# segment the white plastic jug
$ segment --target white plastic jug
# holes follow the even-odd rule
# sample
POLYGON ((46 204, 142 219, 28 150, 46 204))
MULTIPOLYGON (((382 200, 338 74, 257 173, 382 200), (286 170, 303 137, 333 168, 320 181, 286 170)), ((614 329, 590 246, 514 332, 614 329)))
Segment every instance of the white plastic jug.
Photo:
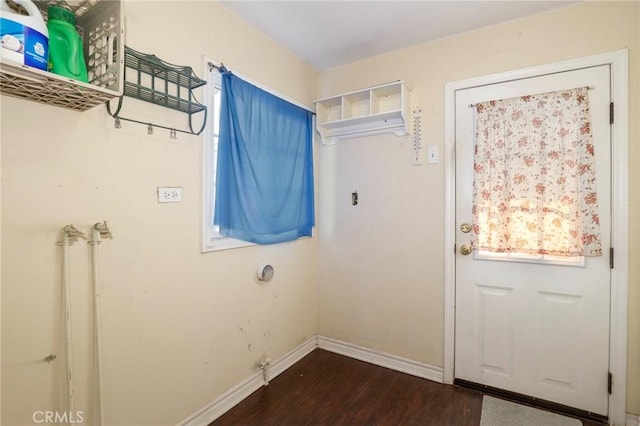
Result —
POLYGON ((20 13, 10 6, 8 0, 0 0, 0 57, 4 60, 8 60, 47 71, 48 61, 48 30, 43 18, 37 6, 31 0, 9 0, 13 3, 22 7, 28 15, 20 13))

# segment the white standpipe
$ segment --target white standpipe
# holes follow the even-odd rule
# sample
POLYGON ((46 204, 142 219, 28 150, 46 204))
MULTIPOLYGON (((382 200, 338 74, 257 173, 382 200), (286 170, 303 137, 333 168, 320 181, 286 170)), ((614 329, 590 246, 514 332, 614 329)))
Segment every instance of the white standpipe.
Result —
POLYGON ((96 361, 97 379, 97 390, 99 414, 99 426, 104 425, 104 409, 103 390, 102 345, 101 322, 101 308, 99 282, 99 263, 98 246, 103 238, 113 238, 105 220, 101 223, 96 223, 91 229, 91 236, 88 242, 92 248, 92 269, 94 302, 94 326, 96 361))
POLYGON ((65 329, 66 347, 67 369, 66 374, 67 380, 68 402, 68 408, 70 415, 74 416, 75 410, 73 376, 73 357, 72 334, 71 307, 71 292, 70 265, 69 248, 73 243, 77 241, 78 237, 85 238, 84 234, 78 230, 72 225, 66 225, 62 231, 62 248, 63 252, 62 265, 62 272, 65 303, 65 329))

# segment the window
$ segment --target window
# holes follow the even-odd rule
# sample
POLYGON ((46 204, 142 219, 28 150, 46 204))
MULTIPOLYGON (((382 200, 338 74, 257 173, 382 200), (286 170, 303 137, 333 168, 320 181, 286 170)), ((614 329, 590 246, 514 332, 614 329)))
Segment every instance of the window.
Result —
POLYGON ((494 259, 575 264, 583 261, 582 256, 602 256, 596 186, 594 147, 591 128, 587 87, 480 103, 476 107, 476 142, 474 152, 474 160, 472 244, 486 259, 489 251, 501 256, 489 255, 494 259))
MULTIPOLYGON (((225 237, 220 234, 217 226, 213 226, 213 217, 215 198, 215 186, 219 128, 221 77, 219 72, 215 69, 210 71, 207 66, 206 74, 208 83, 205 87, 205 104, 208 109, 208 119, 207 126, 203 134, 203 182, 202 247, 201 251, 205 252, 255 245, 248 242, 225 237)), ((215 61, 205 58, 205 64, 215 61)))
POLYGON ((202 252, 254 245, 251 241, 262 244, 273 244, 311 236, 314 223, 314 200, 312 130, 313 113, 310 109, 273 92, 246 81, 230 73, 224 73, 224 78, 217 69, 208 70, 209 59, 205 58, 207 82, 204 93, 209 116, 203 139, 203 181, 202 252), (222 119, 229 116, 235 130, 240 125, 241 138, 227 127, 220 125, 222 119), (219 152, 219 136, 224 137, 222 148, 219 152), (224 179, 219 182, 216 195, 216 178, 224 179), (222 100, 226 95, 229 101, 221 105, 222 100), (216 170, 218 161, 222 161, 220 170, 216 170), (222 230, 214 224, 214 215, 222 230), (254 119, 256 105, 260 106, 254 119), (251 166, 237 166, 242 162, 251 166), (242 172, 238 174, 234 167, 238 167, 242 172), (233 146, 242 146, 239 152, 233 146), (216 205, 221 199, 223 204, 216 205))

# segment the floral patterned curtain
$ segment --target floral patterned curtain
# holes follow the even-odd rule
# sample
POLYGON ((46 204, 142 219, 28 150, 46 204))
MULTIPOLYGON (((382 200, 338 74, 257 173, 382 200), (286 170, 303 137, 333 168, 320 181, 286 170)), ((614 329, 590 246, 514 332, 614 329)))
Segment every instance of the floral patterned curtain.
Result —
POLYGON ((474 159, 472 245, 476 249, 492 252, 542 254, 561 256, 602 256, 596 188, 596 174, 587 87, 569 90, 480 103, 476 105, 476 135, 474 159))

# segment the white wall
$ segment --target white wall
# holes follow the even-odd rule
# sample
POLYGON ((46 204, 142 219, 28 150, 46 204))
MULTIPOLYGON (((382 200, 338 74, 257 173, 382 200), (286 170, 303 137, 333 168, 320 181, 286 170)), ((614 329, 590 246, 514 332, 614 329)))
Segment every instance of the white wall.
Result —
MULTIPOLYGON (((410 157, 410 138, 384 135, 340 142, 334 146, 323 146, 320 151, 320 232, 318 296, 319 300, 319 334, 439 367, 443 367, 444 169, 442 164, 413 167, 410 157), (350 206, 350 192, 359 191, 359 206, 350 206)), ((588 2, 371 58, 322 72, 320 78, 319 97, 325 97, 395 80, 406 80, 411 88, 411 108, 422 107, 424 145, 436 145, 444 154, 444 86, 447 82, 627 48, 630 60, 630 188, 629 351, 627 412, 640 413, 640 275, 638 267, 640 232, 638 225, 640 194, 637 183, 640 177, 638 69, 640 11, 638 2, 588 2)))
MULTIPOLYGON (((62 226, 71 223, 85 232, 97 221, 107 220, 115 237, 100 244, 101 262, 106 423, 110 425, 175 425, 256 371, 256 364, 265 353, 275 360, 316 333, 317 238, 284 244, 200 254, 201 137, 180 135, 174 142, 165 130, 148 137, 145 127, 124 122, 122 130, 115 129, 103 106, 81 113, 2 96, 2 425, 31 425, 34 410, 66 410, 65 358, 59 237, 62 226), (157 204, 157 186, 182 186, 182 204, 157 204), (273 263, 276 273, 271 284, 258 285, 253 274, 260 260, 273 263), (58 357, 53 363, 38 362, 52 353, 58 357)), ((214 2, 126 2, 126 43, 134 49, 153 54, 172 63, 192 66, 197 74, 203 76, 203 54, 224 62, 229 68, 309 106, 317 88, 317 72, 214 2)), ((72 247, 72 303, 76 397, 76 408, 83 411, 86 424, 92 424, 94 391, 89 247, 83 240, 72 247)), ((187 115, 126 99, 122 115, 168 121, 185 128, 187 115)))

